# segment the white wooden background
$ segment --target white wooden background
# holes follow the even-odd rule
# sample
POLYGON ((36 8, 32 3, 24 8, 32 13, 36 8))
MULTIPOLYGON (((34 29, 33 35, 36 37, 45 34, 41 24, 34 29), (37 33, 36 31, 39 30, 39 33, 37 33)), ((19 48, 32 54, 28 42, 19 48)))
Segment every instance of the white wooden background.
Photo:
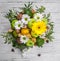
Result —
POLYGON ((16 49, 15 48, 15 52, 11 52, 11 48, 14 48, 10 45, 6 44, 4 44, 4 39, 0 37, 0 61, 60 61, 60 0, 0 0, 0 35, 1 33, 2 32, 7 31, 10 27, 8 19, 4 18, 4 16, 8 11, 8 10, 13 8, 17 10, 18 10, 18 7, 23 7, 24 5, 22 4, 29 2, 29 1, 34 2, 33 6, 35 7, 37 5, 39 7, 42 5, 46 7, 46 13, 50 12, 51 13, 51 17, 50 17, 52 21, 54 21, 55 24, 54 29, 54 33, 55 31, 54 36, 55 37, 54 42, 49 43, 44 45, 44 47, 42 48, 35 47, 26 53, 26 56, 25 54, 23 58, 21 55, 21 54, 20 50, 16 49), (42 55, 39 57, 36 55, 38 54, 40 53, 42 55))

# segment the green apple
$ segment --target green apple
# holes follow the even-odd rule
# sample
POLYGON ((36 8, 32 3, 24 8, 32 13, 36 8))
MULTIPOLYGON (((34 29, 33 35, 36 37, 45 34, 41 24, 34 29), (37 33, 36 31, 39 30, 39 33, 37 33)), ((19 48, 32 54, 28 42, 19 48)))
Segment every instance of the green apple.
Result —
POLYGON ((16 31, 13 31, 13 36, 15 37, 19 36, 18 35, 16 31))
POLYGON ((33 32, 31 32, 32 37, 38 37, 38 35, 33 32))
POLYGON ((26 8, 24 11, 25 14, 28 14, 32 19, 33 15, 33 14, 30 9, 26 8))
POLYGON ((48 24, 48 20, 45 18, 43 18, 42 21, 44 21, 46 25, 48 24))
POLYGON ((17 20, 12 20, 11 26, 14 30, 15 22, 19 21, 17 20))
POLYGON ((35 22, 35 19, 31 18, 29 22, 28 23, 28 27, 31 28, 33 23, 35 22))
POLYGON ((28 47, 32 47, 34 44, 34 42, 30 39, 29 39, 26 44, 28 47))

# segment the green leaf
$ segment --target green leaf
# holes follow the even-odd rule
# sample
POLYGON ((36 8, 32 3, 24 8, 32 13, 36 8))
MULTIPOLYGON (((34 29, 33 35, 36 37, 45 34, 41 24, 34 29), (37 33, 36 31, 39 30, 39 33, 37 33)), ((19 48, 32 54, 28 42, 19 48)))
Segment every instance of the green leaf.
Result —
POLYGON ((12 36, 12 34, 8 32, 7 32, 8 33, 4 33, 2 36, 4 39, 5 37, 5 43, 11 44, 10 43, 14 40, 16 39, 12 36))
POLYGON ((49 16, 50 18, 50 13, 46 14, 48 15, 44 14, 44 18, 48 20, 48 23, 50 19, 49 16))
POLYGON ((5 17, 9 19, 9 20, 11 24, 12 20, 16 19, 17 13, 13 10, 9 10, 9 11, 6 16, 5 14, 5 17))
POLYGON ((45 7, 43 6, 39 7, 41 8, 36 7, 38 8, 37 11, 38 12, 43 13, 45 11, 45 7))
POLYGON ((51 35, 55 32, 53 30, 54 26, 53 22, 51 22, 47 24, 50 25, 50 30, 47 32, 45 37, 48 39, 50 40, 48 41, 51 41, 55 38, 51 35))
POLYGON ((32 7, 32 2, 27 3, 29 4, 23 4, 25 5, 24 9, 25 8, 28 9, 26 8, 31 9, 32 7))
POLYGON ((26 14, 30 16, 32 18, 33 17, 33 13, 31 12, 32 8, 32 3, 29 2, 28 4, 24 4, 25 6, 25 7, 21 9, 25 12, 23 13, 26 14))
POLYGON ((12 40, 12 46, 18 48, 22 51, 24 49, 28 47, 23 43, 19 44, 18 44, 15 39, 13 42, 12 40))
POLYGON ((48 19, 50 17, 50 13, 48 13, 47 16, 48 19))
POLYGON ((42 46, 44 43, 44 39, 37 37, 36 39, 36 43, 38 47, 42 46))

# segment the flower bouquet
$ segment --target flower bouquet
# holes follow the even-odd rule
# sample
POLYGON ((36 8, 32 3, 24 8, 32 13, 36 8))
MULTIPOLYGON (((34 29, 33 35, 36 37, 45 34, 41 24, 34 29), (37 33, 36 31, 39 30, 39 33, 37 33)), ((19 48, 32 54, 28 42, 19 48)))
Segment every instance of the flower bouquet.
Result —
POLYGON ((27 48, 28 49, 33 47, 34 46, 42 47, 45 42, 47 42, 52 41, 53 37, 52 38, 53 28, 53 22, 51 22, 49 18, 50 16, 50 12, 49 14, 45 14, 44 11, 45 11, 45 7, 41 6, 40 8, 36 7, 36 9, 33 9, 32 4, 33 3, 29 3, 27 4, 23 4, 25 5, 23 8, 22 7, 20 12, 13 10, 9 10, 9 11, 5 17, 9 19, 11 26, 11 28, 7 31, 9 32, 7 32, 2 36, 5 37, 6 41, 5 39, 5 43, 9 43, 8 44, 12 43, 12 46, 18 48, 22 51, 27 48))

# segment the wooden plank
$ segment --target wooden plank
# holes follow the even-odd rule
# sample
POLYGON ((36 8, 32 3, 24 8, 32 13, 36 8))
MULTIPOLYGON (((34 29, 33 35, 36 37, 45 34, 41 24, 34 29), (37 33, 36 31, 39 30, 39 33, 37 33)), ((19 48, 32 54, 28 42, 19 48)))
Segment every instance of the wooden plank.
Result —
MULTIPOLYGON (((42 6, 42 5, 46 7, 46 12, 60 12, 60 8, 59 10, 60 6, 60 3, 45 3, 41 4, 43 3, 37 3, 39 4, 35 3, 33 4, 33 8, 37 8, 34 6, 38 6, 38 7, 42 6)), ((24 3, 0 3, 0 12, 6 12, 10 9, 14 9, 13 8, 18 11, 20 10, 18 9, 24 7, 24 3)))
POLYGON ((35 2, 39 3, 37 2, 44 3, 49 3, 47 2, 51 3, 56 2, 54 3, 59 3, 60 1, 60 0, 37 0, 39 1, 35 0, 0 0, 0 3, 16 3, 14 2, 20 3, 31 2, 35 2))

